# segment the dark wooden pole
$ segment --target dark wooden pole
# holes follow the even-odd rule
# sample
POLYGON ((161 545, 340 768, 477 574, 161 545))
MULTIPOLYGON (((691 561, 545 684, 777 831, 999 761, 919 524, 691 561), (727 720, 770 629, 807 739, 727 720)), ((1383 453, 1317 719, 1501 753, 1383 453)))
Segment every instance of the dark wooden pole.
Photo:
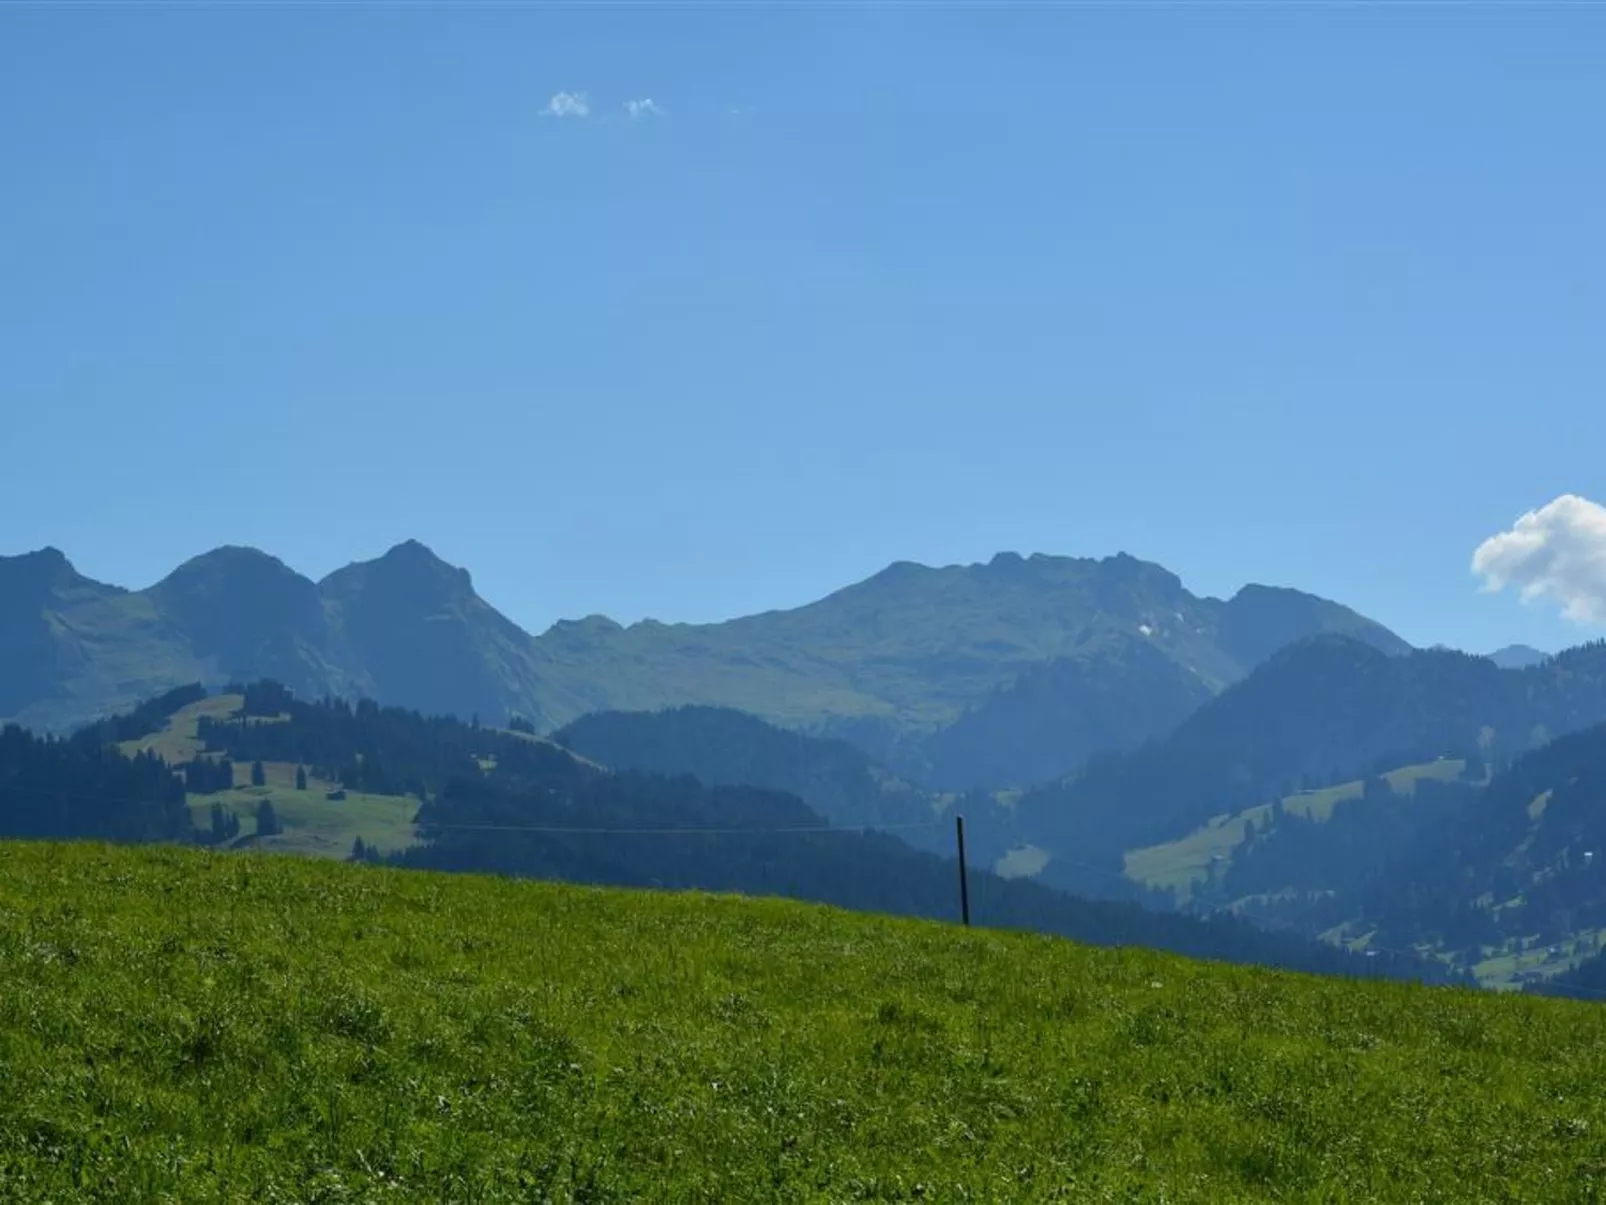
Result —
POLYGON ((970 911, 968 895, 968 877, 967 873, 964 832, 964 820, 962 815, 956 815, 956 828, 961 908, 963 924, 968 927, 970 923, 970 911))

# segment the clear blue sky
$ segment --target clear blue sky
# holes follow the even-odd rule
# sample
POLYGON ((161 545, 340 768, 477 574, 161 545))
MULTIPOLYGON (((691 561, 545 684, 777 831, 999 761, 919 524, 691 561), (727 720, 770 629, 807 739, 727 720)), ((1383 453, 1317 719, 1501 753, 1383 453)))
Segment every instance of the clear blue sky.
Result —
POLYGON ((1477 544, 1564 491, 1606 499, 1605 6, 643 6, 7 6, 0 14, 0 553, 57 544, 89 575, 137 587, 220 542, 257 544, 314 577, 412 536, 473 571, 482 594, 527 628, 600 610, 620 618, 707 619, 807 601, 899 558, 951 564, 1010 550, 1100 555, 1122 550, 1171 566, 1197 592, 1226 593, 1248 580, 1295 585, 1351 603, 1420 643, 1560 645, 1590 635, 1543 605, 1479 593, 1468 563, 1477 544), (541 115, 558 92, 585 94, 588 117, 541 115), (629 118, 624 102, 650 99, 660 111, 629 118))

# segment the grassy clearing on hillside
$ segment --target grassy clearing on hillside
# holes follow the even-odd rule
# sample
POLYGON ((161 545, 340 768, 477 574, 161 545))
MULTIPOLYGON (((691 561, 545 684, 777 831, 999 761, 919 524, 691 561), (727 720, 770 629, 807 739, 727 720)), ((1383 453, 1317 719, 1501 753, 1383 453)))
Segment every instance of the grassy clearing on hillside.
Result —
POLYGON ((996 860, 993 866, 993 872, 1004 878, 1029 878, 1041 873, 1052 859, 1049 852, 1030 844, 1012 848, 996 860))
POLYGON ((123 742, 119 747, 127 756, 149 751, 155 752, 172 766, 193 760, 203 753, 202 744, 198 737, 199 721, 203 717, 221 720, 231 718, 244 704, 242 694, 211 696, 189 705, 174 713, 161 731, 135 741, 123 742))
MULTIPOLYGON (((1498 991, 1520 990, 1527 982, 1546 980, 1573 969, 1606 946, 1606 930, 1584 928, 1572 932, 1564 942, 1545 944, 1535 935, 1482 948, 1483 956, 1467 968, 1481 988, 1498 991)), ((1359 922, 1352 921, 1334 927, 1321 935, 1321 939, 1359 951, 1368 948, 1376 931, 1359 922)), ((1419 942, 1412 949, 1420 957, 1439 960, 1447 965, 1457 965, 1452 953, 1419 942)))
POLYGON ((1606 1186, 1606 1010, 1573 1002, 1307 977, 1018 935, 864 916, 790 902, 628 892, 157 848, 4 844, 0 859, 0 1200, 43 1200, 894 1200, 1595 1199, 1606 1186))
MULTIPOLYGON (((349 855, 356 837, 382 854, 400 851, 418 842, 413 819, 420 805, 416 798, 348 792, 344 800, 335 801, 325 797, 334 785, 313 780, 306 791, 294 790, 294 766, 288 763, 266 763, 266 787, 238 787, 231 791, 187 797, 194 825, 204 830, 210 825, 210 807, 216 801, 240 818, 241 834, 236 843, 303 855, 343 858, 349 855), (254 838, 255 816, 261 799, 269 799, 284 831, 267 839, 254 838)), ((249 781, 249 764, 236 764, 236 781, 249 781)))
MULTIPOLYGON (((329 800, 326 795, 340 784, 311 778, 305 791, 295 789, 295 763, 264 762, 265 787, 237 786, 233 791, 187 797, 194 824, 204 830, 210 825, 210 808, 215 801, 240 818, 241 836, 236 845, 325 858, 346 858, 357 836, 381 854, 395 853, 418 842, 413 819, 420 804, 413 798, 348 792, 344 801, 329 800), (268 839, 254 838, 255 813, 262 798, 270 799, 284 831, 268 839)), ((235 716, 245 701, 239 694, 210 697, 178 710, 161 732, 119 746, 127 755, 152 750, 175 767, 204 755, 198 735, 200 718, 226 719, 235 716)), ((250 763, 234 764, 234 779, 237 784, 251 783, 250 763)), ((272 723, 273 718, 251 717, 250 723, 272 723)))
MULTIPOLYGON (((1271 806, 1264 803, 1235 813, 1220 815, 1178 840, 1127 852, 1124 869, 1129 879, 1150 887, 1176 889, 1179 902, 1186 902, 1194 884, 1206 880, 1212 861, 1229 859, 1245 838, 1249 821, 1263 826, 1270 818, 1271 806)), ((1325 822, 1339 803, 1362 796, 1364 784, 1358 780, 1321 789, 1296 793, 1283 799, 1285 809, 1290 813, 1325 822)), ((1463 774, 1465 762, 1458 759, 1444 759, 1394 770, 1383 775, 1392 790, 1401 795, 1413 795, 1416 783, 1425 778, 1453 781, 1463 774)))
POLYGON ((1472 968, 1474 976, 1485 987, 1510 989, 1519 986, 1526 976, 1547 979, 1575 967, 1580 962, 1598 952, 1601 947, 1602 934, 1597 930, 1581 930, 1571 935, 1566 942, 1549 946, 1535 942, 1524 947, 1521 943, 1513 942, 1489 949, 1487 957, 1472 968))

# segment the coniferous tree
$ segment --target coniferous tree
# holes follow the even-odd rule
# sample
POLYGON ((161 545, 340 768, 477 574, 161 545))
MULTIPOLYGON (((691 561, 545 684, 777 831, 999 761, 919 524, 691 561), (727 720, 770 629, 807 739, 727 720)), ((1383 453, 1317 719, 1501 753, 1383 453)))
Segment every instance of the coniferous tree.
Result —
POLYGON ((192 794, 214 794, 232 787, 232 766, 226 761, 203 759, 185 764, 182 768, 186 789, 192 794))
POLYGON ((307 775, 304 767, 298 765, 296 770, 295 781, 295 786, 298 791, 306 791, 308 784, 307 775))
POLYGON ((282 831, 274 809, 270 800, 264 799, 258 805, 256 813, 256 834, 260 837, 276 835, 282 831))
POLYGON ((251 771, 251 782, 253 786, 258 787, 265 786, 265 770, 262 762, 259 760, 252 762, 251 771))

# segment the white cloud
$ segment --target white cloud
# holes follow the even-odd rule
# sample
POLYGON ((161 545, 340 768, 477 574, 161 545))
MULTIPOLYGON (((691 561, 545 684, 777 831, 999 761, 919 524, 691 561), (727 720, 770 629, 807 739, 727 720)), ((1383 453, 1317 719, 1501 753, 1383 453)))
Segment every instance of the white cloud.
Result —
POLYGON ((551 98, 547 106, 542 112, 542 116, 559 117, 587 118, 591 112, 589 96, 583 92, 560 91, 551 98))
POLYGON ((638 119, 663 115, 663 109, 650 97, 637 100, 627 100, 623 105, 630 119, 638 119))
POLYGON ((1486 539, 1473 554, 1472 570, 1484 577, 1486 588, 1494 592, 1509 586, 1519 588, 1522 600, 1550 599, 1560 605, 1566 618, 1582 624, 1606 624, 1606 507, 1578 495, 1566 494, 1519 518, 1511 529, 1486 539))

